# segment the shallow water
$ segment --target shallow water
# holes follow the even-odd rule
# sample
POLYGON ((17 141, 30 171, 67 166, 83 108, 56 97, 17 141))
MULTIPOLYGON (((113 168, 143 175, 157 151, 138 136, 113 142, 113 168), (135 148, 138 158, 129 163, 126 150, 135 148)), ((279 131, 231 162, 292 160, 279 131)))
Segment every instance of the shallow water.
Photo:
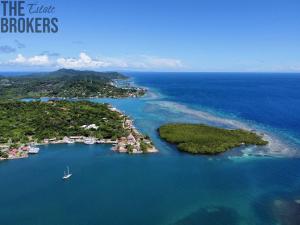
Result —
MULTIPOLYGON (((214 97, 206 93, 209 89, 199 77, 180 77, 175 79, 170 75, 163 76, 144 74, 134 74, 136 84, 150 87, 153 92, 150 96, 142 99, 108 99, 94 100, 100 102, 109 102, 133 118, 138 129, 150 135, 160 152, 152 155, 125 155, 112 152, 109 145, 99 145, 89 146, 80 144, 43 146, 39 154, 23 160, 0 162, 0 212, 1 224, 51 225, 122 224, 165 224, 238 225, 267 225, 279 223, 286 225, 296 221, 294 211, 299 209, 292 203, 277 206, 278 200, 292 202, 296 199, 300 199, 300 159, 291 157, 241 157, 240 148, 228 154, 216 157, 194 156, 181 153, 158 138, 156 130, 162 123, 179 121, 186 122, 203 122, 219 124, 227 120, 234 121, 236 125, 245 125, 258 128, 265 128, 276 136, 283 137, 291 135, 297 140, 299 133, 298 127, 277 122, 272 125, 272 117, 265 123, 250 113, 236 113, 238 106, 232 101, 232 111, 227 106, 220 109, 215 105, 221 105, 219 97, 213 102, 206 100, 204 96, 214 97), (61 178, 67 165, 69 165, 73 174, 72 178, 65 182, 61 178), (185 92, 182 87, 193 78, 195 83, 185 92), (279 214, 283 212, 288 215, 283 222, 279 214), (166 107, 166 104, 179 104, 179 107, 166 107), (206 117, 198 117, 205 112, 206 117)), ((287 144, 289 148, 297 149, 297 142, 289 140, 287 144)), ((288 117, 292 113, 288 110, 286 116, 288 123, 292 123, 294 117, 288 117)), ((279 96, 273 92, 279 88, 281 93, 282 87, 277 88, 272 84, 273 90, 272 96, 279 96)), ((275 118, 284 118, 281 111, 275 118)), ((233 88, 242 88, 226 84, 225 86, 233 88)), ((229 93, 227 100, 235 97, 229 93)), ((295 91, 297 95, 293 95, 295 99, 300 94, 295 91)), ((251 151, 259 151, 256 147, 251 151)), ((246 96, 243 101, 248 101, 246 96)))

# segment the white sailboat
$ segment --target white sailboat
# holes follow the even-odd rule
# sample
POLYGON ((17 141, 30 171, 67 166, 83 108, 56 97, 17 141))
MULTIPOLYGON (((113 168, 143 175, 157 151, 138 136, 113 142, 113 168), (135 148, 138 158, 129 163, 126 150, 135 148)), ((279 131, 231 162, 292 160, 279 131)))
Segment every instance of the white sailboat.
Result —
POLYGON ((69 167, 67 167, 67 174, 65 170, 64 172, 64 176, 62 177, 64 180, 69 179, 72 175, 69 170, 69 167))

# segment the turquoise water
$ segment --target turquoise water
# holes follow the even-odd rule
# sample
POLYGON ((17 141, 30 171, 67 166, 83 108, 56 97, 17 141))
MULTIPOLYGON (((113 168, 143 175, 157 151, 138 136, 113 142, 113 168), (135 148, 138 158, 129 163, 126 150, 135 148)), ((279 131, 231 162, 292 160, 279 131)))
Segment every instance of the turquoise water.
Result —
MULTIPOLYGON (((133 118, 138 129, 150 135, 160 152, 152 155, 134 155, 118 154, 111 151, 109 145, 96 145, 90 146, 78 144, 41 146, 40 154, 23 160, 0 162, 0 211, 1 225, 37 225, 42 224, 61 225, 132 224, 167 225, 171 224, 232 225, 271 225, 275 224, 290 225, 299 224, 299 205, 294 201, 300 198, 300 159, 289 154, 278 157, 245 157, 244 149, 237 149, 228 154, 216 157, 192 156, 178 152, 174 147, 165 143, 158 138, 156 130, 163 123, 176 121, 201 122, 225 126, 246 126, 264 129, 273 136, 278 138, 289 137, 288 142, 278 146, 285 146, 288 150, 297 148, 298 126, 291 126, 294 117, 289 116, 286 126, 281 120, 274 124, 271 117, 266 122, 258 116, 248 111, 247 104, 240 104, 232 94, 226 99, 232 99, 231 104, 226 105, 217 91, 210 92, 209 87, 205 84, 206 89, 202 89, 200 77, 163 77, 160 81, 158 76, 149 76, 134 74, 136 84, 151 87, 151 92, 148 97, 141 99, 108 99, 94 100, 100 102, 109 102, 133 118), (73 174, 72 178, 66 182, 61 179, 66 165, 69 165, 73 174), (185 82, 194 79, 188 87, 185 82), (215 101, 209 101, 208 98, 214 99, 213 95, 217 96, 215 101), (195 88, 201 89, 197 93, 195 88)), ((272 84, 274 95, 284 97, 281 93, 283 85, 277 88, 272 84)), ((250 148, 251 152, 264 151, 266 149, 250 148)), ((250 101, 251 97, 243 96, 242 101, 250 101)), ((260 93, 256 85, 250 90, 260 93)), ((231 87, 235 90, 244 86, 235 87, 231 81, 231 87)), ((276 118, 284 117, 281 110, 276 118)), ((233 93, 230 89, 226 83, 227 93, 233 93)), ((258 97, 256 103, 262 105, 258 97)), ((288 99, 292 102, 291 96, 298 97, 292 94, 288 99)))

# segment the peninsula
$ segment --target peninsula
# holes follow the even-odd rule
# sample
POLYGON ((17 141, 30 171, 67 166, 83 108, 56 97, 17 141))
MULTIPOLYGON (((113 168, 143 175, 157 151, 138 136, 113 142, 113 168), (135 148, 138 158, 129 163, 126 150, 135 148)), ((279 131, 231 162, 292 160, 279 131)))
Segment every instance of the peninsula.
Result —
POLYGON ((118 81, 123 80, 123 81, 129 78, 117 72, 105 72, 83 71, 68 69, 61 69, 53 72, 43 73, 37 73, 20 76, 0 76, 0 100, 2 99, 6 100, 11 99, 34 98, 48 97, 53 98, 98 98, 109 97, 113 98, 132 97, 137 97, 145 94, 146 90, 142 88, 132 87, 129 85, 124 85, 122 86, 118 85, 118 81))
POLYGON ((181 151, 193 154, 203 154, 210 155, 219 154, 231 149, 242 146, 247 145, 266 145, 269 143, 260 136, 253 132, 237 129, 239 130, 232 130, 214 127, 209 126, 201 124, 184 124, 176 123, 174 124, 167 124, 162 126, 158 129, 160 137, 168 142, 176 145, 180 151, 181 151))
POLYGON ((0 102, 0 159, 11 159, 28 157, 28 149, 32 146, 43 144, 75 143, 96 144, 114 144, 113 150, 120 152, 133 153, 138 153, 157 152, 149 137, 141 134, 137 130, 133 125, 133 121, 118 110, 107 104, 94 103, 87 101, 50 101, 46 102, 34 101, 31 102, 11 101, 9 102, 0 102))

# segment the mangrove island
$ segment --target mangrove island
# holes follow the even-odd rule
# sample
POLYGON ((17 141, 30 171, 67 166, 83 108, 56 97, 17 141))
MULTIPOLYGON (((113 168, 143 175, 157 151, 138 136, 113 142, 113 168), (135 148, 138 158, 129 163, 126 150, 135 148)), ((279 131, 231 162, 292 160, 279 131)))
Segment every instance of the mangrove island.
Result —
POLYGON ((206 125, 202 124, 197 124, 175 123, 173 124, 167 124, 162 126, 158 129, 160 137, 166 141, 170 143, 175 144, 178 148, 181 151, 193 154, 206 154, 208 155, 219 154, 231 149, 242 146, 247 145, 257 145, 261 146, 269 143, 256 133, 240 129, 235 130, 219 128, 206 125))

